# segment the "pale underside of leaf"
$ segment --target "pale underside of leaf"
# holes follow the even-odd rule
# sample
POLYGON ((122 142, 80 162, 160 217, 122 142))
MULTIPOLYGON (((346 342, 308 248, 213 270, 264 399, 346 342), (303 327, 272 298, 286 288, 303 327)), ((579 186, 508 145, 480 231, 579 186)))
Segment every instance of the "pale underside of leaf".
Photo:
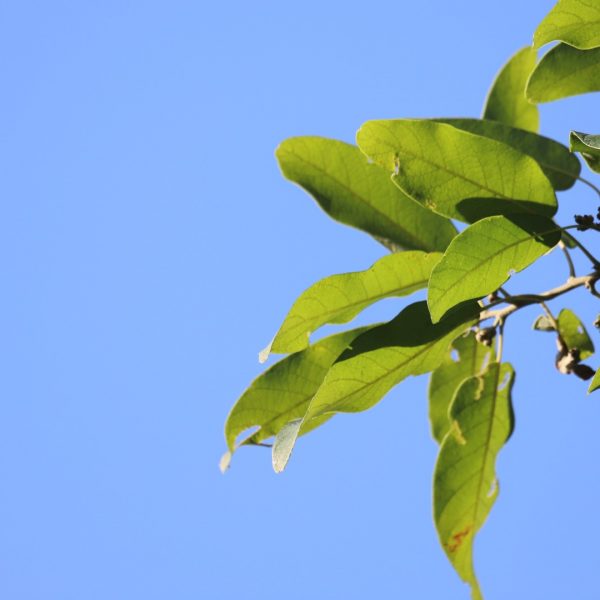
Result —
POLYGON ((567 147, 554 140, 529 131, 512 127, 496 121, 488 121, 480 119, 457 118, 434 119, 449 124, 477 135, 491 138, 509 145, 515 149, 532 157, 540 166, 555 190, 566 190, 574 185, 581 170, 581 164, 575 155, 571 153, 567 147))
POLYGON ((539 128, 539 112, 536 106, 528 102, 525 96, 525 88, 527 80, 536 63, 536 52, 530 47, 525 47, 518 51, 502 68, 498 74, 487 96, 483 113, 483 119, 498 121, 510 126, 533 132, 537 132, 539 128))
MULTIPOLYGON (((231 409, 225 425, 225 436, 229 451, 233 453, 236 448, 236 439, 244 432, 259 427, 258 431, 252 431, 240 444, 256 444, 276 434, 285 424, 294 419, 303 417, 310 401, 321 384, 328 370, 341 353, 347 348, 357 336, 369 329, 367 326, 328 337, 305 349, 282 359, 256 378, 231 409)), ((302 434, 325 421, 324 419, 302 430, 302 434)))
POLYGON ((478 375, 486 368, 493 355, 493 349, 476 341, 474 332, 470 331, 468 335, 457 338, 452 344, 453 352, 447 357, 446 361, 431 373, 428 389, 429 407, 429 416, 432 435, 439 444, 448 431, 451 423, 448 414, 448 409, 457 389, 465 379, 478 375))
POLYGON ((600 135, 588 134, 571 130, 570 137, 570 146, 572 151, 580 152, 591 170, 597 173, 600 173, 600 135))
POLYGON ((472 225, 459 234, 451 244, 441 260, 432 271, 428 291, 428 303, 433 321, 437 322, 452 307, 469 299, 480 298, 495 291, 514 274, 524 269, 546 253, 560 241, 560 230, 551 220, 540 216, 528 215, 514 215, 509 218, 501 216, 488 217, 472 225))
POLYGON ((407 120, 372 121, 365 123, 357 133, 357 143, 365 154, 392 173, 392 180, 410 196, 437 213, 470 223, 491 214, 522 212, 552 216, 556 211, 556 198, 551 185, 538 163, 530 156, 494 139, 474 134, 445 123, 428 120, 407 120))
POLYGON ((473 543, 475 535, 485 521, 497 497, 499 489, 495 471, 496 455, 511 435, 514 421, 511 400, 511 391, 514 380, 514 371, 509 364, 491 363, 484 375, 465 380, 457 391, 450 407, 450 415, 453 425, 442 441, 434 475, 434 518, 441 544, 461 579, 471 585, 474 598, 482 598, 473 565, 473 543))
POLYGON ((385 298, 403 296, 426 287, 433 268, 441 258, 441 253, 426 253, 419 251, 407 251, 382 257, 368 270, 330 276, 318 282, 306 290, 295 302, 270 345, 270 351, 277 353, 285 353, 299 351, 308 345, 310 334, 326 323, 345 323, 351 320, 361 311, 373 303, 385 298))
POLYGON ((354 340, 351 348, 344 352, 329 371, 322 384, 306 409, 303 424, 309 426, 313 419, 319 419, 335 413, 345 412, 350 413, 364 411, 378 403, 389 390, 408 376, 417 375, 433 370, 444 360, 450 343, 471 326, 478 311, 477 303, 467 303, 459 308, 438 324, 432 325, 425 302, 418 302, 408 306, 394 319, 388 323, 374 328, 354 340))
POLYGON ((600 46, 600 4, 595 0, 559 0, 553 8, 542 21, 534 34, 534 47, 538 48, 552 41, 559 40, 580 49, 590 49, 600 46))
POLYGON ((544 55, 530 76, 526 90, 527 97, 531 102, 540 103, 552 101, 567 97, 600 90, 600 48, 589 50, 579 50, 561 42, 544 55))
POLYGON ((450 221, 428 211, 391 184, 388 175, 376 165, 370 164, 356 147, 337 140, 310 136, 287 139, 277 148, 276 155, 284 176, 299 185, 311 195, 325 212, 335 220, 362 230, 377 238, 391 242, 403 248, 427 251, 443 251, 456 233, 456 229, 450 221))

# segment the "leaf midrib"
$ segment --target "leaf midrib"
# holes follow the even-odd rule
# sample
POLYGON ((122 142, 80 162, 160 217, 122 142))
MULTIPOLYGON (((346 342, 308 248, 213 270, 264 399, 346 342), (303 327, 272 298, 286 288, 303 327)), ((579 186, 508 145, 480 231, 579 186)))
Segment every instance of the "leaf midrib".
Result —
MULTIPOLYGON (((471 270, 466 272, 467 275, 470 275, 481 268, 491 260, 495 258, 500 254, 516 246, 534 238, 534 236, 530 235, 528 237, 502 247, 501 249, 488 256, 484 262, 481 262, 471 270)), ((449 287, 443 289, 445 294, 453 289, 462 282, 463 277, 455 280, 449 287)), ((543 236, 556 231, 560 231, 561 228, 558 227, 535 235, 543 236)), ((439 300, 434 303, 432 303, 431 308, 439 303, 443 297, 442 295, 439 300)), ((441 260, 434 269, 438 266, 442 264, 441 260)), ((439 290, 443 288, 435 288, 439 290)))

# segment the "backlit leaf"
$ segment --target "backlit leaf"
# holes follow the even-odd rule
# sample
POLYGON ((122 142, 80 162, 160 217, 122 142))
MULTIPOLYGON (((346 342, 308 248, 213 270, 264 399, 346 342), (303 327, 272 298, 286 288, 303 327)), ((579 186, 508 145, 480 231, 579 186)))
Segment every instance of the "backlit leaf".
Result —
POLYGON ((513 215, 509 218, 501 216, 488 217, 468 227, 455 238, 439 263, 434 267, 429 284, 428 303, 433 321, 437 322, 452 307, 469 299, 480 298, 495 291, 507 281, 511 275, 524 269, 551 249, 560 239, 560 230, 551 220, 535 215, 513 215))
POLYGON ((600 369, 598 369, 595 374, 590 383, 588 390, 588 394, 600 388, 600 369))
POLYGON ((356 338, 352 343, 352 347, 343 353, 327 374, 321 386, 311 401, 304 417, 303 427, 309 426, 313 419, 320 419, 339 412, 358 412, 366 410, 378 403, 389 390, 409 376, 423 374, 436 368, 444 360, 450 343, 471 326, 478 311, 477 303, 468 303, 459 307, 438 324, 432 324, 425 302, 418 302, 408 306, 394 319, 388 323, 374 328, 356 338))
POLYGON ((526 94, 529 100, 536 103, 548 102, 571 96, 600 90, 600 48, 589 50, 580 50, 561 42, 544 55, 531 75, 526 90, 526 94))
POLYGON ((511 400, 511 392, 514 379, 514 372, 510 364, 492 363, 484 375, 467 379, 458 390, 450 407, 450 418, 453 424, 442 442, 434 474, 434 518, 441 544, 459 576, 472 587, 472 598, 482 599, 473 564, 473 543, 475 535, 483 525, 498 495, 499 489, 495 471, 496 456, 511 434, 514 422, 511 400))
POLYGON ((449 124, 426 120, 385 120, 366 122, 357 133, 357 141, 362 151, 393 174, 392 180, 409 195, 432 210, 449 217, 470 222, 489 215, 510 212, 529 212, 552 216, 556 211, 556 198, 551 185, 541 168, 534 159, 504 143, 459 129, 449 124))
POLYGON ((538 163, 553 186, 557 190, 565 190, 574 185, 581 170, 581 164, 575 155, 571 153, 567 147, 552 139, 527 131, 509 126, 499 122, 464 118, 435 119, 435 121, 446 123, 475 134, 491 138, 509 145, 515 149, 532 157, 538 163))
POLYGON ((530 47, 525 47, 518 51, 502 68, 489 91, 483 113, 483 118, 501 122, 510 126, 534 132, 538 131, 539 125, 539 115, 538 108, 527 101, 525 94, 525 88, 527 80, 536 63, 536 52, 530 47))
POLYGON ((600 173, 600 135, 585 134, 581 132, 571 131, 570 138, 570 146, 572 151, 580 152, 591 170, 600 173))
POLYGON ((407 295, 419 289, 426 287, 433 268, 441 258, 441 253, 428 254, 420 251, 409 251, 385 256, 367 270, 330 276, 316 283, 304 292, 293 305, 271 344, 270 351, 277 353, 295 352, 304 348, 308 345, 310 334, 326 323, 345 323, 349 321, 370 304, 387 297, 407 295))
POLYGON ((479 375, 487 366, 493 355, 493 349, 476 341, 474 332, 470 332, 467 336, 462 336, 456 339, 452 344, 453 351, 443 364, 431 373, 428 390, 429 402, 429 415, 432 434, 439 444, 449 429, 451 423, 448 414, 450 404, 457 390, 465 379, 479 375))
POLYGON ((545 44, 555 40, 559 40, 580 49, 590 49, 600 46, 600 4, 595 0, 559 0, 557 3, 540 24, 534 34, 534 47, 538 48, 545 44))
POLYGON ((234 452, 236 445, 236 440, 241 433, 253 428, 259 427, 258 431, 246 438, 245 443, 258 443, 276 434, 285 424, 294 419, 303 417, 311 399, 321 384, 328 370, 341 353, 349 346, 354 338, 369 329, 364 327, 328 337, 300 352, 290 355, 275 364, 257 378, 236 402, 228 416, 225 427, 225 436, 229 451, 234 452))
POLYGON ((276 155, 285 177, 298 184, 311 194, 326 213, 336 220, 397 244, 402 248, 429 251, 443 251, 457 231, 451 222, 424 209, 391 183, 388 174, 376 165, 370 164, 356 147, 339 141, 317 137, 295 137, 285 141, 277 148, 276 155))
POLYGON ((585 327, 578 317, 569 309, 566 308, 561 310, 557 318, 558 326, 561 336, 567 345, 569 349, 577 348, 580 352, 580 358, 584 359, 590 356, 594 353, 594 345, 585 327))

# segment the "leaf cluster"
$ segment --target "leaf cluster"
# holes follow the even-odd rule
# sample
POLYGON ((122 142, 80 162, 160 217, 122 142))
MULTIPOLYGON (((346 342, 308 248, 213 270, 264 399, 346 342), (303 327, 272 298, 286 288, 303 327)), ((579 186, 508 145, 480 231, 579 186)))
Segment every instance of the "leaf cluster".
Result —
POLYGON ((600 263, 571 230, 600 230, 593 215, 577 215, 572 223, 560 224, 555 219, 558 206, 556 192, 570 189, 579 180, 600 194, 597 186, 581 177, 580 154, 592 171, 600 172, 600 135, 571 131, 569 147, 540 134, 538 104, 600 89, 600 0, 560 0, 535 31, 533 45, 520 49, 501 69, 489 91, 480 118, 397 119, 368 121, 357 130, 356 145, 319 137, 294 137, 283 142, 275 153, 284 176, 307 191, 329 217, 367 233, 390 251, 366 270, 333 275, 313 284, 295 301, 268 347, 259 354, 262 363, 273 353, 287 355, 259 376, 235 403, 226 421, 225 434, 228 450, 221 463, 224 471, 239 446, 271 445, 274 471, 283 472, 299 437, 322 425, 336 414, 367 411, 407 377, 430 373, 428 400, 432 435, 440 446, 433 482, 434 520, 442 547, 460 577, 471 586, 473 598, 482 598, 473 565, 473 542, 498 495, 495 459, 515 428, 511 396, 516 371, 503 357, 504 324, 513 312, 536 304, 541 312, 532 327, 552 335, 557 346, 556 367, 563 374, 591 380, 589 392, 600 388, 600 372, 582 362, 594 354, 594 345, 584 325, 569 308, 554 316, 547 303, 582 287, 596 296, 595 284, 600 277, 600 263), (513 275, 530 267, 558 247, 565 255, 569 276, 551 290, 513 294, 504 288, 513 275), (406 297, 423 288, 428 299, 409 303, 390 322, 352 329, 313 342, 310 337, 326 324, 347 324, 372 303, 391 297, 406 297), (591 263, 590 272, 577 277, 570 252, 582 252, 591 263), (555 44, 538 60, 537 50, 551 42, 555 44))

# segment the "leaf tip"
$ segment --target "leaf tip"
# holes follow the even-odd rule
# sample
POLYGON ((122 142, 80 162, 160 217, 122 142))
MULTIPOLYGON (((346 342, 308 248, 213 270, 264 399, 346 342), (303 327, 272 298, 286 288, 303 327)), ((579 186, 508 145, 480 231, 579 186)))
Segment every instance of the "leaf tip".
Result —
POLYGON ((283 472, 287 465, 296 442, 303 419, 293 419, 282 427, 280 431, 276 435, 272 450, 272 465, 275 473, 279 473, 283 472))
POLYGON ((229 469, 231 462, 232 456, 232 452, 228 450, 222 456, 219 462, 219 468, 222 474, 223 474, 229 469))
POLYGON ((259 362, 260 364, 264 364, 266 362, 270 355, 273 344, 275 338, 273 338, 269 344, 263 349, 259 352, 258 357, 259 362))

